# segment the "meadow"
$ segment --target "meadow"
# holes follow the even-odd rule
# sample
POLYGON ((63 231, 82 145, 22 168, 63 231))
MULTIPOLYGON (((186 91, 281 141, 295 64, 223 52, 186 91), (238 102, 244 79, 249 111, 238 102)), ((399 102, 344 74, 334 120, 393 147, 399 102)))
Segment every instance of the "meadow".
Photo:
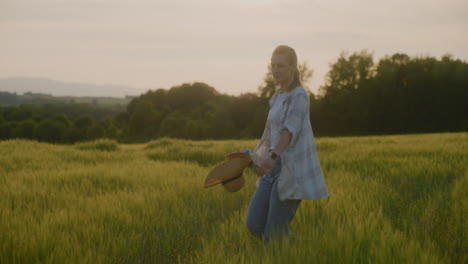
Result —
POLYGON ((204 178, 212 168, 223 161, 226 154, 241 148, 254 148, 257 140, 189 141, 164 138, 143 144, 119 144, 111 140, 101 140, 70 145, 57 145, 24 140, 0 141, 0 263, 468 263, 467 217, 468 203, 468 133, 452 133, 356 137, 316 138, 317 149, 330 196, 319 201, 303 201, 290 227, 297 237, 296 241, 283 241, 266 246, 249 234, 245 226, 245 219, 250 199, 254 193, 257 176, 247 169, 247 185, 237 193, 226 193, 221 186, 203 189, 204 178))

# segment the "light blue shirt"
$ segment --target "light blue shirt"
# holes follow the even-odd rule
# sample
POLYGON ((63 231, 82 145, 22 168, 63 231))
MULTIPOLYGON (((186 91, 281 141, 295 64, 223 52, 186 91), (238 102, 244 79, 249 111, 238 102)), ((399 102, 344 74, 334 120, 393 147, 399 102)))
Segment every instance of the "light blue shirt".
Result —
POLYGON ((282 93, 278 92, 277 96, 275 98, 274 103, 273 101, 268 116, 267 121, 270 125, 271 130, 270 128, 271 137, 270 144, 271 142, 270 148, 273 149, 276 145, 278 143, 282 126, 281 117, 281 111, 282 113, 284 103, 287 96, 287 93, 282 93))
MULTIPOLYGON (((323 198, 329 195, 324 179, 317 153, 310 121, 309 107, 310 103, 309 96, 303 87, 298 86, 291 91, 285 94, 284 104, 282 106, 280 117, 280 126, 272 125, 269 117, 262 136, 259 143, 252 154, 254 162, 258 165, 262 161, 267 158, 269 154, 269 150, 272 146, 272 129, 279 135, 283 129, 287 129, 292 135, 291 140, 288 146, 281 155, 282 168, 278 180, 278 189, 280 200, 292 199, 301 200, 314 200, 323 198)), ((280 93, 278 90, 270 100, 270 110, 280 93)))

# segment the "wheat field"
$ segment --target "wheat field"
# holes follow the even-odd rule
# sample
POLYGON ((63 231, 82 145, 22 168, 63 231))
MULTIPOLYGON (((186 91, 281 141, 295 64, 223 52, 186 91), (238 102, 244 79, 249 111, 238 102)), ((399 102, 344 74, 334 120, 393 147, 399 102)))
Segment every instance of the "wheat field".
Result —
POLYGON ((466 220, 468 205, 468 133, 443 133, 436 134, 325 138, 316 138, 318 152, 330 197, 317 201, 303 201, 290 227, 297 236, 295 241, 280 241, 266 246, 249 234, 245 226, 245 219, 250 199, 254 193, 257 177, 248 169, 246 186, 237 193, 227 193, 219 186, 203 189, 204 178, 212 168, 223 161, 225 155, 241 148, 254 148, 257 140, 205 141, 189 141, 164 138, 143 144, 119 144, 111 140, 101 140, 73 145, 56 145, 23 140, 0 141, 0 263, 468 263, 467 227, 466 220))

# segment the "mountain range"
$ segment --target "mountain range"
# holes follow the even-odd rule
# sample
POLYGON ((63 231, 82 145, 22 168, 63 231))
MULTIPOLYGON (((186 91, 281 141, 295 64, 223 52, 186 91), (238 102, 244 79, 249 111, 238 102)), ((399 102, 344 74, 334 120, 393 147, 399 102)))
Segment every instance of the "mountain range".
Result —
POLYGON ((29 92, 35 93, 48 94, 55 96, 81 96, 104 97, 117 97, 136 96, 146 92, 148 88, 140 88, 109 84, 99 85, 93 84, 68 82, 53 80, 45 78, 22 77, 11 77, 7 78, 0 78, 0 91, 22 94, 29 92))

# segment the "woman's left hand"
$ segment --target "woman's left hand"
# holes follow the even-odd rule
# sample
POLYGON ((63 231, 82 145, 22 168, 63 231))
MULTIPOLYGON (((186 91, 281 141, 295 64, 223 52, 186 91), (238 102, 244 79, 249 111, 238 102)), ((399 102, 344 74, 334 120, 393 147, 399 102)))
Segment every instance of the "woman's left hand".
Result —
POLYGON ((261 176, 266 174, 269 173, 277 161, 270 157, 264 160, 264 161, 260 163, 260 165, 257 169, 256 174, 257 172, 257 175, 261 176))

